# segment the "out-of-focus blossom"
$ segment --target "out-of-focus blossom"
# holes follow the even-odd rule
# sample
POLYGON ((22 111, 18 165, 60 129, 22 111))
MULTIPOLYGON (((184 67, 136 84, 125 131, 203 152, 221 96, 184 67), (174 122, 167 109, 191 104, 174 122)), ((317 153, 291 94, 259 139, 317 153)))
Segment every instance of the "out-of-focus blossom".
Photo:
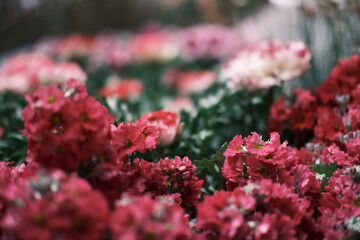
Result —
POLYGON ((331 72, 329 76, 323 84, 319 87, 317 92, 321 100, 326 104, 336 104, 336 96, 340 95, 349 94, 353 91, 360 82, 360 55, 354 55, 348 58, 339 60, 337 64, 331 72))
POLYGON ((72 78, 78 81, 85 82, 87 75, 81 68, 77 63, 71 62, 64 62, 62 63, 54 64, 51 68, 49 65, 49 67, 42 69, 39 73, 39 80, 41 84, 58 83, 63 83, 72 78))
POLYGON ((4 130, 1 126, 0 128, 0 140, 2 139, 4 132, 4 130))
POLYGON ((132 56, 131 49, 127 40, 123 39, 116 34, 106 34, 100 35, 95 37, 94 42, 93 53, 90 59, 90 63, 92 67, 99 67, 103 65, 108 65, 116 67, 122 67, 127 64, 132 60, 132 56))
POLYGON ((216 82, 216 74, 212 71, 205 71, 201 72, 194 71, 192 72, 188 72, 182 73, 176 81, 175 84, 176 89, 181 93, 188 94, 193 93, 197 93, 202 92, 208 88, 214 83, 216 82))
POLYGON ((27 53, 22 53, 15 55, 7 60, 0 68, 0 91, 5 90, 11 90, 17 92, 26 92, 38 88, 41 84, 58 83, 63 83, 72 78, 84 82, 87 77, 86 73, 82 70, 78 64, 70 62, 56 63, 49 57, 39 52, 31 52, 27 53))
POLYGON ((57 41, 54 45, 53 47, 54 47, 53 51, 54 55, 60 59, 65 60, 67 60, 76 57, 88 57, 92 54, 93 50, 94 42, 94 37, 78 34, 74 34, 62 38, 57 41))
POLYGON ((167 109, 167 110, 179 113, 180 112, 183 110, 186 111, 190 111, 193 109, 194 105, 194 103, 192 99, 187 97, 178 97, 176 98, 175 98, 166 102, 165 105, 165 109, 167 109))
POLYGON ((180 34, 174 30, 156 30, 154 31, 142 33, 135 35, 131 41, 130 45, 134 61, 141 62, 159 62, 166 61, 170 60, 174 58, 179 54, 180 48, 178 35, 180 34))
POLYGON ((180 119, 177 113, 169 111, 164 110, 160 110, 158 111, 157 111, 146 113, 138 120, 141 121, 149 121, 151 125, 157 127, 160 131, 159 137, 158 140, 160 141, 160 145, 164 146, 168 146, 172 144, 174 141, 179 131, 180 127, 180 119))
POLYGON ((51 68, 53 65, 53 61, 47 56, 41 53, 35 52, 30 52, 28 53, 22 53, 15 55, 10 58, 1 66, 0 71, 0 90, 12 90, 20 92, 24 92, 30 89, 38 86, 39 82, 39 75, 42 69, 51 68))
POLYGON ((109 212, 105 199, 100 192, 92 189, 89 183, 84 180, 74 176, 68 177, 60 172, 55 173, 50 176, 39 174, 38 178, 27 179, 23 179, 23 183, 13 187, 7 194, 8 201, 11 202, 2 222, 2 229, 10 239, 29 239, 33 240, 38 239, 43 240, 56 239, 61 236, 67 239, 77 239, 81 240, 90 239, 96 240, 101 238, 105 230, 109 212), (12 192, 16 194, 9 194, 12 192))
POLYGON ((261 43, 258 45, 241 50, 237 54, 233 59, 223 65, 221 72, 221 78, 228 81, 227 86, 231 89, 252 89, 267 88, 274 85, 280 85, 281 81, 288 81, 298 76, 307 69, 309 68, 309 62, 311 58, 311 54, 304 43, 299 41, 286 43, 282 43, 276 40, 261 43))
POLYGON ((114 97, 116 96, 121 99, 132 99, 137 98, 142 94, 143 90, 143 86, 142 82, 136 79, 124 79, 119 81, 113 80, 112 80, 103 88, 99 91, 100 94, 106 97, 114 97))
POLYGON ((192 27, 185 29, 182 44, 182 48, 181 55, 184 59, 188 60, 209 59, 222 59, 230 56, 238 48, 239 44, 239 40, 233 30, 221 25, 207 25, 205 24, 192 27))

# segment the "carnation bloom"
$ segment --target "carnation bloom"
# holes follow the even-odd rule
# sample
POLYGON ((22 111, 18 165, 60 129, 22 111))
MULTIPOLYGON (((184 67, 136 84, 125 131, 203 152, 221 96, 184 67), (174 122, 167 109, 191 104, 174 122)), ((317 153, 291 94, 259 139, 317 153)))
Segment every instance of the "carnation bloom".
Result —
POLYGON ((172 201, 168 199, 162 198, 155 200, 148 195, 141 196, 143 197, 124 198, 120 200, 115 210, 111 215, 109 225, 110 223, 111 234, 114 239, 131 239, 135 240, 148 239, 171 240, 172 239, 192 239, 192 233, 187 218, 181 208, 172 201))
POLYGON ((281 81, 288 81, 298 76, 308 68, 311 55, 309 51, 303 42, 290 42, 285 44, 278 41, 270 41, 261 43, 253 47, 247 48, 239 51, 233 59, 223 65, 221 72, 221 78, 228 81, 227 86, 231 89, 251 89, 268 88, 274 85, 280 85, 281 81))
POLYGON ((146 113, 138 120, 141 121, 146 121, 150 122, 151 125, 156 127, 158 128, 160 132, 158 140, 162 146, 167 146, 171 145, 174 141, 179 131, 180 125, 180 121, 179 117, 177 113, 164 110, 160 110, 158 111, 146 113))
POLYGON ((125 80, 115 81, 110 81, 105 87, 101 89, 99 93, 104 96, 107 97, 114 97, 116 96, 121 99, 130 99, 139 97, 142 94, 143 90, 143 86, 142 82, 136 79, 123 79, 125 80))

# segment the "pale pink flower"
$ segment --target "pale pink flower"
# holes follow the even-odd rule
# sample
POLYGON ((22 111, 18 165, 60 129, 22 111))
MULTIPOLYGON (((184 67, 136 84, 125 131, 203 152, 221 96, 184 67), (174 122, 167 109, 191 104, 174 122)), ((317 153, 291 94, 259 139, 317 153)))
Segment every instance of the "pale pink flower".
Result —
POLYGON ((280 85, 281 81, 288 81, 298 76, 309 68, 309 63, 311 58, 311 54, 304 43, 300 41, 286 43, 282 43, 279 41, 275 40, 273 41, 264 42, 258 45, 241 50, 237 54, 233 59, 223 65, 221 71, 221 78, 224 80, 228 80, 227 85, 229 89, 251 89, 268 88, 274 85, 280 85))

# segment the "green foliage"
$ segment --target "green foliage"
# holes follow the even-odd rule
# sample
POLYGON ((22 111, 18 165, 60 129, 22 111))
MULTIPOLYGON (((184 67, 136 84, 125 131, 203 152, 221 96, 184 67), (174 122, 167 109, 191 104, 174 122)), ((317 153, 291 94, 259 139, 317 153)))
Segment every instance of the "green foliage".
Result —
POLYGON ((220 190, 225 189, 225 180, 222 174, 221 169, 225 161, 224 153, 229 143, 224 143, 221 147, 213 156, 211 159, 204 158, 201 160, 194 161, 194 163, 197 167, 197 175, 199 178, 204 180, 203 191, 205 194, 209 194, 211 195, 220 190))
POLYGON ((0 160, 12 163, 13 165, 17 165, 20 163, 25 161, 27 149, 27 141, 24 135, 18 132, 24 128, 22 119, 21 114, 23 108, 26 104, 25 98, 21 95, 10 92, 4 92, 0 94, 0 102, 3 104, 0 104, 0 125, 4 130, 4 134, 0 141, 0 160))
POLYGON ((329 164, 314 164, 311 169, 313 171, 316 173, 321 174, 325 174, 325 176, 322 181, 322 185, 323 187, 329 184, 328 183, 328 182, 333 174, 339 167, 336 163, 331 163, 329 164))

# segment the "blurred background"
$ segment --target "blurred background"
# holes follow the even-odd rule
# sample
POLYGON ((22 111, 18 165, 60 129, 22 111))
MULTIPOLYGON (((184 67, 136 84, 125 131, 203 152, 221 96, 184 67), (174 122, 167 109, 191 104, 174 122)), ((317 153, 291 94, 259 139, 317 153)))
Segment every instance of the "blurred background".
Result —
POLYGON ((337 59, 345 57, 358 52, 360 41, 359 4, 348 4, 360 0, 199 0, 59 0, 0 0, 0 61, 16 50, 22 50, 43 37, 64 35, 74 32, 86 34, 95 34, 102 30, 107 29, 138 31, 148 23, 152 23, 184 27, 204 22, 211 23, 219 23, 233 26, 239 33, 239 40, 243 43, 252 43, 273 38, 285 41, 294 40, 303 40, 309 47, 313 55, 312 66, 314 71, 308 73, 314 79, 324 79, 336 63, 337 59), (320 14, 316 6, 323 2, 325 6, 320 14), (341 5, 346 2, 346 7, 341 5))
POLYGON ((153 21, 182 26, 187 26, 202 21, 229 23, 232 21, 233 12, 237 1, 225 1, 219 5, 215 0, 154 0, 150 1, 146 0, 0 0, 0 52, 8 51, 22 45, 32 43, 42 37, 49 35, 58 35, 72 32, 89 33, 95 33, 105 28, 118 29, 139 29, 145 22, 153 21))

